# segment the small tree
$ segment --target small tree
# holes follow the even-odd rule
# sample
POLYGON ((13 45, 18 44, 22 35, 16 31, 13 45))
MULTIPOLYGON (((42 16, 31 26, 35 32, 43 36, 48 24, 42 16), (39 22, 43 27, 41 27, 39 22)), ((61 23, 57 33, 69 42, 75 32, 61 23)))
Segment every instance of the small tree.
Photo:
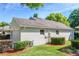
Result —
POLYGON ((38 18, 38 14, 36 12, 33 16, 33 17, 38 18))

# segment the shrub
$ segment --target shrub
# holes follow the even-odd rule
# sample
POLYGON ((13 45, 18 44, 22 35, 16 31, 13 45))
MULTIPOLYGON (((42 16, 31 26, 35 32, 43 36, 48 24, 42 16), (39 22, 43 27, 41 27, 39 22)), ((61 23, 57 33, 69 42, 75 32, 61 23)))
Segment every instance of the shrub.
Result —
POLYGON ((14 43, 14 49, 23 49, 28 46, 31 46, 32 42, 33 41, 21 41, 14 43))
POLYGON ((74 32, 74 37, 75 39, 79 38, 79 32, 74 32))
POLYGON ((79 40, 71 40, 71 46, 77 49, 79 49, 79 40))
POLYGON ((59 38, 52 37, 51 40, 51 44, 62 45, 60 44, 65 44, 65 38, 63 37, 57 37, 59 38))

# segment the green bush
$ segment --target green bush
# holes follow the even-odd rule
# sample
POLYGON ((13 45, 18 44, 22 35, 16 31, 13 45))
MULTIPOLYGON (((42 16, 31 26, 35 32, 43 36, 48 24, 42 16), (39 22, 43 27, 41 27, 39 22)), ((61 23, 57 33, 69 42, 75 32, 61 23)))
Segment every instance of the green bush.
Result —
POLYGON ((21 41, 14 43, 14 49, 23 49, 28 46, 31 46, 32 42, 33 41, 21 41))
POLYGON ((74 37, 75 39, 79 38, 79 32, 74 32, 74 37))
POLYGON ((79 40, 71 40, 71 46, 77 49, 79 49, 79 40))
POLYGON ((59 38, 52 37, 51 40, 51 44, 62 45, 60 44, 65 44, 65 38, 63 37, 57 37, 59 38))

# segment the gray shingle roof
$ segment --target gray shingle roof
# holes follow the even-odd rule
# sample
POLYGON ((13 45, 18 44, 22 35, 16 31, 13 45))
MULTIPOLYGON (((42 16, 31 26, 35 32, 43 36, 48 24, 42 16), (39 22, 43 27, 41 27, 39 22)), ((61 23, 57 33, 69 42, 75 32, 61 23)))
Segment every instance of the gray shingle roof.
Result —
POLYGON ((39 28, 43 28, 56 29, 64 29, 73 30, 73 29, 65 25, 65 24, 53 21, 46 20, 42 19, 38 19, 34 20, 21 18, 13 18, 13 20, 15 20, 17 24, 21 27, 32 27, 39 28))

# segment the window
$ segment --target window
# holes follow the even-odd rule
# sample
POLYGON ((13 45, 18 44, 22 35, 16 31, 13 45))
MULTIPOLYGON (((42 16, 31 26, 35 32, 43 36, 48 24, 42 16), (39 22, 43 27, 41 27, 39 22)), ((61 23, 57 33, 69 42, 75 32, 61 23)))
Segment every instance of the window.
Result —
POLYGON ((56 30, 56 34, 59 34, 59 32, 60 31, 56 30))
POLYGON ((40 34, 44 35, 44 30, 40 30, 40 34))

